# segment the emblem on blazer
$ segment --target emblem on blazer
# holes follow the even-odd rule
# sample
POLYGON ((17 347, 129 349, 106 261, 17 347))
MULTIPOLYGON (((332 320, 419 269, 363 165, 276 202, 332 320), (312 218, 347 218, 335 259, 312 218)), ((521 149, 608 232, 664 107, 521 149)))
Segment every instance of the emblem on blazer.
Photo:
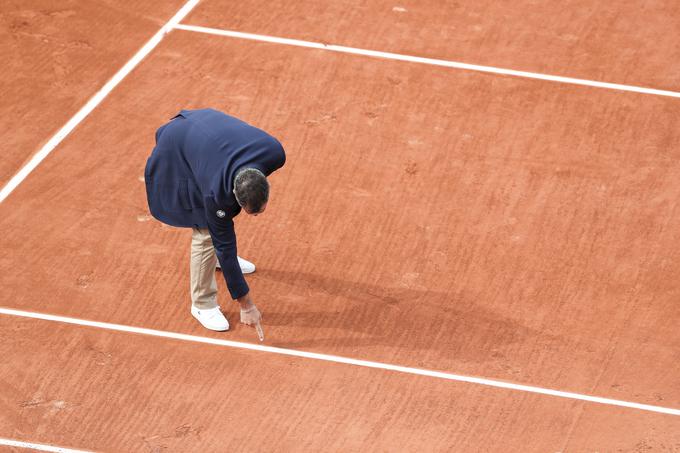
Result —
POLYGON ((217 210, 216 213, 217 217, 222 218, 224 218, 226 214, 225 211, 221 210, 217 210))

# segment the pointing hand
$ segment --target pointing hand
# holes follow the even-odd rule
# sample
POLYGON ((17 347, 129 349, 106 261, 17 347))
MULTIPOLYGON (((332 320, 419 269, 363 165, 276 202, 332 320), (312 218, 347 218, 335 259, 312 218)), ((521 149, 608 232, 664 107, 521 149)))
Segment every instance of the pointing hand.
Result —
POLYGON ((260 341, 264 341, 264 335, 261 324, 262 315, 254 304, 248 308, 244 309, 242 308, 240 312, 241 322, 247 325, 251 325, 255 326, 260 341))

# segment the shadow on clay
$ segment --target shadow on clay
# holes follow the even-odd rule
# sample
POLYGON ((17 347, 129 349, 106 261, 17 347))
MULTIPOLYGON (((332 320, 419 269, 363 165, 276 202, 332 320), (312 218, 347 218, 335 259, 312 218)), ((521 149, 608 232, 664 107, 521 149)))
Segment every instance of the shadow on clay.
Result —
POLYGON ((396 351, 411 350, 431 350, 456 354, 461 359, 475 361, 493 360, 491 349, 500 349, 532 336, 540 336, 543 341, 550 336, 474 303, 474 298, 460 294, 405 288, 392 288, 343 280, 314 274, 273 270, 261 270, 258 278, 275 282, 288 290, 290 296, 307 301, 314 298, 319 301, 318 310, 309 311, 309 304, 305 303, 306 310, 278 312, 274 303, 264 315, 266 325, 288 327, 294 326, 309 329, 336 329, 346 334, 340 336, 329 333, 327 338, 305 339, 297 341, 276 342, 276 346, 299 349, 329 346, 347 348, 365 347, 377 345, 391 347, 396 351))

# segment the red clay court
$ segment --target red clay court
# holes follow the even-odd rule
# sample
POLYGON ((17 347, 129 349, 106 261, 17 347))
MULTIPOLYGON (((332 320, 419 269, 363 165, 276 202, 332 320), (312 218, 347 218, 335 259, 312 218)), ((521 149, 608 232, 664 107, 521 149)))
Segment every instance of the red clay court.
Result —
POLYGON ((131 452, 680 452, 680 46, 680 3, 668 0, 538 2, 534 1, 265 1, 169 0, 164 2, 7 0, 0 7, 3 62, 0 128, 4 145, 0 162, 2 250, 0 258, 0 450, 131 452), (181 109, 215 107, 267 131, 284 143, 287 165, 271 177, 272 197, 265 216, 236 219, 240 252, 259 267, 248 280, 263 318, 266 341, 260 344, 253 329, 242 324, 220 276, 220 303, 233 328, 224 334, 206 331, 189 314, 188 273, 189 231, 163 226, 148 214, 142 173, 157 127, 181 109))

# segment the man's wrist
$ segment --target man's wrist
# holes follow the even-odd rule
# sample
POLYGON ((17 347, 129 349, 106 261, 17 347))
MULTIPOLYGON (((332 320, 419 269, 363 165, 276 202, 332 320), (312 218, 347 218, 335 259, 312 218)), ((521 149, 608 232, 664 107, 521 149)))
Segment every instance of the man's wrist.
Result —
POLYGON ((249 293, 237 299, 237 301, 242 309, 247 309, 253 306, 252 300, 251 299, 249 293))

